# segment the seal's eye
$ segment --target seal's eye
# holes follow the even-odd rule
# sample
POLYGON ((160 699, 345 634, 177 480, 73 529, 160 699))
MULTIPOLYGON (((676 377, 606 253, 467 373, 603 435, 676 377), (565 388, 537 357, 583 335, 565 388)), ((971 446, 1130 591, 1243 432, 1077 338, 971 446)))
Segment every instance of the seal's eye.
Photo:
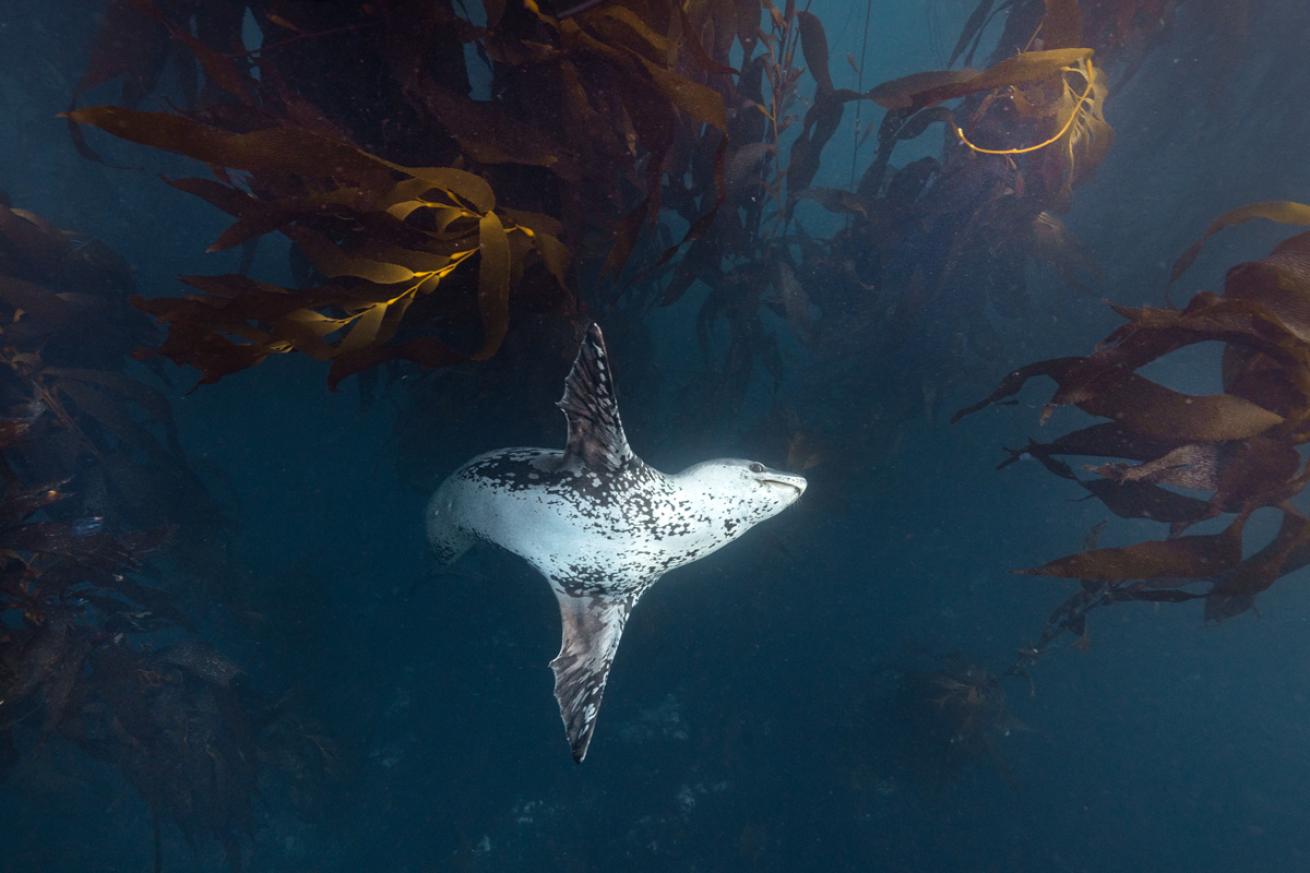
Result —
POLYGON ((749 464, 749 470, 753 473, 759 474, 765 472, 765 466, 757 462, 749 464))

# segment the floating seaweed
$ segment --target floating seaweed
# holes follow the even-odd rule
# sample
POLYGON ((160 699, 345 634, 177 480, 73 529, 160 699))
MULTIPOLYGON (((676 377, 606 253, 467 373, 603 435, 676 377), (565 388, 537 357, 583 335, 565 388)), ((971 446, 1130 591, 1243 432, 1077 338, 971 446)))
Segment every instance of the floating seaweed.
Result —
MULTIPOLYGON (((1180 602, 1203 597, 1207 620, 1225 620, 1251 608, 1257 595, 1288 574, 1310 562, 1310 524, 1293 502, 1310 480, 1297 449, 1309 439, 1304 423, 1310 415, 1310 349, 1303 326, 1310 234, 1302 233, 1280 243, 1267 258, 1237 265, 1227 273, 1222 294, 1200 291, 1182 309, 1113 307, 1126 321, 1089 355, 1037 362, 1012 372, 988 398, 956 414, 957 419, 1016 394, 1034 376, 1048 376, 1058 385, 1042 416, 1044 421, 1057 406, 1071 405, 1107 421, 1011 453, 1009 462, 1030 455, 1056 476, 1078 483, 1119 517, 1148 519, 1169 525, 1168 538, 1117 548, 1094 548, 1021 572, 1079 580, 1096 599, 1180 602), (1138 374, 1138 370, 1181 349, 1205 342, 1222 344, 1221 393, 1201 396, 1181 393, 1138 374), (1252 553, 1244 549, 1246 524, 1254 512, 1267 506, 1282 512, 1282 525, 1272 541, 1252 553), (1111 459, 1081 476, 1061 459, 1068 455, 1111 459), (1227 524, 1219 533, 1187 534, 1198 523, 1223 518, 1227 524)), ((1252 204, 1222 215, 1174 265, 1174 280, 1190 266, 1205 239, 1229 225, 1258 218, 1293 224, 1310 224, 1310 206, 1286 202, 1252 204)))
MULTIPOLYGON (((559 20, 534 5, 496 5, 482 27, 459 17, 443 2, 393 15, 384 7, 297 10, 295 20, 262 4, 226 3, 227 13, 192 37, 184 23, 189 12, 141 1, 114 7, 99 40, 112 45, 138 21, 155 21, 193 52, 208 81, 220 87, 185 112, 149 113, 122 107, 72 109, 69 120, 152 146, 194 156, 219 170, 217 180, 178 180, 174 184, 232 214, 237 222, 211 247, 217 251, 281 230, 314 270, 298 291, 233 275, 187 279, 202 296, 141 304, 171 327, 162 353, 201 370, 201 381, 212 381, 277 353, 297 351, 332 363, 331 381, 398 357, 436 367, 493 356, 510 327, 512 298, 526 311, 574 312, 570 251, 559 238, 567 226, 569 244, 588 238, 599 220, 610 269, 622 267, 640 229, 667 202, 696 212, 695 219, 710 221, 717 197, 661 197, 660 179, 684 177, 702 127, 721 138, 727 126, 723 96, 707 83, 731 72, 695 38, 715 22, 720 57, 736 38, 754 44, 755 22, 738 21, 737 8, 685 10, 657 5, 643 15, 622 4, 604 4, 559 20), (351 117, 322 90, 323 67, 301 63, 347 31, 384 70, 380 93, 352 105, 392 105, 414 123, 397 128, 386 119, 351 117), (460 42, 469 43, 490 67, 492 100, 472 99, 460 42), (268 41, 258 51, 235 52, 244 12, 251 11, 268 41), (646 192, 622 220, 614 205, 629 201, 628 188, 646 192), (415 155, 439 164, 413 167, 415 155)), ((712 191, 722 188, 723 164, 716 159, 697 178, 712 191)), ((103 81, 122 68, 88 71, 89 82, 103 81)), ((157 27, 142 53, 163 38, 157 27)))
POLYGON ((183 569, 193 560, 205 560, 216 574, 225 566, 198 544, 222 541, 224 523, 189 468, 176 436, 169 403, 159 390, 124 373, 131 349, 154 335, 148 322, 125 303, 132 286, 126 265, 101 244, 57 228, 29 212, 0 206, 0 536, 0 766, 9 771, 31 749, 55 737, 113 765, 145 800, 155 819, 156 870, 161 866, 160 822, 173 822, 190 841, 211 840, 222 845, 233 870, 242 867, 241 841, 251 835, 260 748, 286 747, 287 732, 268 731, 284 714, 242 685, 240 667, 198 639, 185 605, 188 593, 160 583, 160 568, 183 569), (88 318, 99 326, 91 342, 82 326, 88 318))

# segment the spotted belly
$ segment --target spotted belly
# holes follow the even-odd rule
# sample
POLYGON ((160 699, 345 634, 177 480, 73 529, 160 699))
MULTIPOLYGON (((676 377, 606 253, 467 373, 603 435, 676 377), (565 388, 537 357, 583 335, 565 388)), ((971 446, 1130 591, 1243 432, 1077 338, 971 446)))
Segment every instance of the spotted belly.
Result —
POLYGON ((665 476, 639 461, 612 474, 564 466, 562 452, 542 449, 506 449, 476 457, 450 477, 434 497, 430 512, 446 516, 443 521, 474 537, 498 545, 524 558, 563 591, 575 596, 636 590, 669 570, 701 557, 731 538, 704 523, 704 513, 665 476))

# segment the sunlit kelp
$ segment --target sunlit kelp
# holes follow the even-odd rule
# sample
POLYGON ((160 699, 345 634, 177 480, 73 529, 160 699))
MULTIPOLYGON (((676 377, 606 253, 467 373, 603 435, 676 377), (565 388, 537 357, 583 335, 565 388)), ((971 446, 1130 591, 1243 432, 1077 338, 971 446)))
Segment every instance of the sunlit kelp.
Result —
POLYGON ((30 752, 57 738, 115 766, 144 799, 158 822, 175 822, 188 838, 222 843, 234 868, 241 865, 240 839, 251 834, 260 749, 288 747, 286 731, 263 739, 270 725, 286 723, 281 712, 241 687, 239 667, 198 639, 189 609, 202 593, 220 594, 226 525, 188 466, 174 431, 170 405, 159 391, 131 375, 129 351, 153 335, 148 323, 125 302, 133 284, 127 266, 103 244, 52 226, 35 213, 0 205, 0 725, 3 770, 14 780, 23 779, 30 752))
MULTIPOLYGON (((674 303, 694 284, 709 290, 700 313, 700 335, 720 395, 737 396, 760 369, 777 385, 783 369, 774 331, 760 316, 770 309, 783 316, 803 343, 816 341, 816 315, 841 309, 841 301, 819 301, 807 286, 837 277, 841 293, 861 298, 869 285, 910 301, 899 317, 912 318, 985 246, 1001 252, 1001 270, 1017 270, 1010 252, 1028 243, 1046 257, 1067 247, 1051 211, 1066 208, 1072 186, 1095 166, 1109 141, 1103 119, 1104 77, 1078 39, 1084 20, 1073 3, 1005 4, 1006 32, 990 70, 919 74, 863 93, 839 86, 820 19, 788 3, 609 3, 583 6, 562 20, 533 4, 491 4, 477 23, 443 2, 414 7, 282 8, 275 2, 211 4, 190 24, 188 7, 137 0, 111 7, 77 96, 113 78, 126 81, 129 106, 157 86, 159 71, 146 61, 169 51, 206 82, 184 110, 144 114, 127 108, 73 109, 68 118, 153 146, 189 154, 220 169, 216 179, 175 181, 238 218, 214 245, 221 249, 281 229, 312 267, 295 290, 232 275, 188 278, 202 296, 147 304, 171 329, 163 351, 213 380, 278 352, 297 351, 332 362, 332 380, 389 359, 405 358, 436 366, 491 357, 520 313, 551 312, 567 318, 582 302, 608 308, 623 300, 596 281, 630 267, 617 292, 644 302, 674 303), (879 151, 855 192, 812 185, 848 102, 869 99, 893 108, 881 127, 879 151), (893 277, 824 272, 872 243, 876 253, 922 231, 925 218, 947 237, 915 250, 947 246, 930 260, 941 267, 893 277), (949 149, 941 167, 914 166, 893 180, 886 173, 894 144, 947 120, 979 157, 1010 164, 979 163, 949 149), (798 203, 810 201, 857 218, 857 227, 828 242, 787 233, 798 203), (347 44, 377 76, 347 80, 322 57, 347 44), (241 49, 241 22, 248 11, 260 28, 262 45, 241 49), (711 327, 726 323, 731 345, 724 355, 711 352, 711 327), (959 124, 937 103, 968 96, 959 124), (815 87, 803 117, 797 115, 805 72, 815 87), (459 45, 472 45, 486 69, 468 68, 459 45), (1041 34, 1039 51, 1024 24, 1041 34)), ((960 39, 966 44, 983 21, 975 16, 960 39)))
MULTIPOLYGON (((1011 453, 1034 457, 1055 474, 1080 484, 1116 515, 1168 523, 1169 538, 1118 548, 1094 548, 1023 572, 1081 580, 1096 604, 1125 600, 1176 601, 1205 598, 1207 619, 1222 620, 1250 609, 1256 596, 1287 574, 1310 563, 1310 524, 1293 502, 1310 482, 1298 449, 1310 439, 1310 339, 1304 315, 1310 295, 1310 233, 1286 239, 1262 260, 1238 264, 1227 273, 1222 294, 1199 291, 1183 309, 1115 307, 1127 321, 1089 355, 1044 361, 1016 370, 987 399, 958 413, 956 419, 1017 393, 1030 378, 1044 374, 1058 384, 1042 418, 1056 406, 1071 405, 1108 421, 1011 453), (1223 393, 1205 396, 1184 395, 1138 374, 1137 369, 1200 342, 1219 342, 1224 350, 1220 365, 1223 393), (1267 506, 1282 511, 1282 526, 1273 540, 1253 553, 1244 550, 1244 530, 1252 513, 1267 506), (1088 469, 1085 479, 1060 458, 1069 456, 1117 459, 1088 469), (1193 524, 1224 517, 1227 526, 1218 533, 1186 534, 1193 524)), ((1305 225, 1310 209, 1300 204, 1278 202, 1245 206, 1215 220, 1205 237, 1231 224, 1258 217, 1305 225)), ((1196 256, 1200 241, 1174 265, 1178 277, 1196 256)), ((1086 608, 1080 608, 1071 627, 1081 627, 1086 608)))
POLYGON ((179 363, 197 366, 206 382, 259 362, 269 354, 295 350, 332 363, 331 381, 388 358, 403 357, 436 365, 494 355, 507 329, 511 276, 523 274, 529 254, 562 282, 568 255, 550 231, 559 229, 549 218, 496 210, 495 194, 482 178, 455 168, 403 168, 330 138, 292 128, 268 128, 238 134, 170 115, 105 108, 74 111, 69 117, 154 146, 193 155, 213 164, 248 172, 248 190, 204 179, 176 180, 173 185, 205 198, 238 219, 210 248, 218 251, 276 229, 285 232, 325 282, 294 295, 289 289, 236 276, 189 277, 186 282, 212 296, 179 300, 141 300, 138 304, 171 327, 161 351, 179 363), (410 307, 440 288, 449 276, 474 270, 465 263, 477 262, 473 304, 483 325, 481 342, 463 354, 433 335, 392 344, 410 307))
MULTIPOLYGON (((511 294, 525 310, 571 311, 573 297, 564 287, 570 254, 557 238, 566 227, 570 243, 588 238, 598 224, 603 238, 617 237, 610 264, 621 267, 633 233, 660 209, 660 179, 688 171, 686 143, 725 129, 724 99, 703 81, 725 74, 697 41, 678 38, 695 26, 686 11, 672 6, 640 15, 616 3, 565 21, 517 4, 490 9, 485 26, 474 26, 440 2, 399 11, 381 7, 281 10, 276 5, 233 2, 213 26, 183 40, 217 89, 186 113, 142 114, 120 108, 76 109, 68 117, 156 147, 177 151, 245 175, 176 183, 234 214, 239 221, 215 245, 222 248, 277 229, 286 232, 314 268, 298 293, 233 276, 192 279, 208 297, 150 305, 173 328, 166 354, 199 367, 207 381, 290 349, 333 361, 333 380, 386 359, 402 357, 433 365, 488 358, 498 349, 511 321, 511 294), (381 74, 372 102, 409 118, 405 127, 345 109, 320 91, 327 71, 301 62, 348 31, 352 53, 375 60, 381 74), (492 78, 491 101, 470 98, 468 73, 452 37, 475 45, 492 78), (267 43, 256 51, 232 53, 247 6, 264 30, 267 43), (647 192, 638 209, 625 207, 629 189, 647 192)), ((160 20, 176 35, 185 31, 186 11, 133 2, 112 9, 100 41, 118 42, 144 16, 160 20)), ((713 212, 723 167, 712 148, 699 181, 710 195, 682 200, 696 215, 713 212)), ((718 14, 723 53, 738 35, 732 7, 718 14)), ((148 53, 162 37, 156 33, 135 46, 148 53)))

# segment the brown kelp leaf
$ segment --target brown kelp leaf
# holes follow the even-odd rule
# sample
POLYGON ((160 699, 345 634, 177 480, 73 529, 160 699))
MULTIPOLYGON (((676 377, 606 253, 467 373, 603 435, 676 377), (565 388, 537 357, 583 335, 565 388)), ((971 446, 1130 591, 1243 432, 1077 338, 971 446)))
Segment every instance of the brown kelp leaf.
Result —
POLYGON ((1084 45, 1083 36, 1082 13, 1077 0, 1045 0, 1046 12, 1041 24, 1040 37, 1043 47, 1049 49, 1074 48, 1084 45))
POLYGON ((182 154, 219 166, 259 172, 288 173, 308 178, 350 179, 368 188, 389 188, 395 173, 401 173, 442 190, 481 213, 495 209, 495 196, 489 184, 477 175, 451 167, 408 167, 396 164, 347 144, 300 128, 271 127, 238 134, 171 114, 144 112, 113 107, 95 107, 72 111, 69 116, 74 122, 92 125, 131 141, 182 154))
POLYGON ((1142 518, 1170 524, 1188 525, 1210 517, 1213 513, 1207 501, 1179 494, 1149 483, 1108 479, 1095 479, 1080 482, 1085 489, 1103 503, 1112 513, 1123 518, 1142 518))
POLYGON ((572 257, 569 251, 554 235, 540 230, 532 234, 532 243, 546 268, 555 279, 561 289, 568 289, 568 271, 572 257))
POLYGON ((819 168, 822 151, 835 132, 840 123, 844 108, 843 102, 830 96, 819 97, 806 115, 801 135, 793 145, 790 153, 787 171, 787 187, 790 208, 801 190, 809 188, 819 168))
MULTIPOLYGON (((433 188, 437 188, 467 204, 479 213, 489 212, 496 207, 496 198, 493 190, 488 182, 480 176, 454 167, 409 167, 383 162, 386 166, 410 176, 419 182, 426 183, 433 188)), ((373 158, 379 162, 383 159, 373 158)))
POLYGON ((478 306, 483 323, 484 335, 482 347, 473 356, 475 360, 484 360, 492 356, 498 349, 508 328, 511 259, 509 242, 500 219, 491 211, 482 217, 479 226, 479 249, 480 255, 478 293, 478 306))
POLYGON ((953 424, 968 416, 1017 394, 1029 380, 1037 376, 1049 376, 1058 382, 1076 365, 1085 359, 1074 357, 1066 357, 1037 362, 1015 370, 1008 374, 990 395, 976 403, 961 409, 954 414, 951 420, 953 424))
POLYGON ((1024 574, 1088 580, 1098 582, 1122 582, 1140 580, 1197 580, 1212 579, 1236 566, 1241 561, 1242 523, 1240 518, 1221 534, 1186 536, 1160 541, 1149 541, 1125 547, 1095 549, 1052 561, 1039 567, 1017 571, 1024 574))
POLYGON ((829 211, 834 213, 867 216, 867 211, 863 202, 855 192, 848 191, 841 189, 821 187, 811 187, 798 192, 795 196, 800 199, 812 199, 829 211))
POLYGON ((285 231, 320 273, 329 277, 353 276, 383 285, 388 285, 412 280, 416 277, 414 270, 398 264, 386 263, 367 258, 350 256, 326 238, 304 227, 290 227, 285 231))
POLYGON ((727 132, 726 112, 722 95, 713 89, 653 62, 634 52, 633 56, 637 58, 655 84, 680 111, 695 121, 709 125, 722 132, 727 132))
POLYGON ((12 265, 5 269, 17 277, 37 281, 47 281, 56 275, 72 253, 72 247, 66 234, 33 213, 22 209, 0 206, 0 251, 12 265))
MULTIPOLYGON (((688 17, 687 10, 681 5, 675 5, 682 29, 682 37, 680 46, 687 49, 689 59, 707 76, 728 76, 736 74, 736 69, 716 59, 715 53, 707 50, 702 40, 706 27, 697 28, 688 17)), ((735 32, 735 21, 733 27, 725 31, 715 28, 715 35, 717 39, 730 42, 735 32)), ((734 13, 730 5, 721 5, 720 12, 731 17, 734 13)), ((718 55, 726 59, 730 50, 726 48, 718 55)), ((747 51, 746 57, 750 57, 752 53, 747 51)))
POLYGON ((964 87, 979 76, 979 71, 971 69, 956 70, 925 71, 907 75, 875 86, 868 93, 869 98, 888 110, 897 111, 917 110, 931 104, 920 96, 957 86, 964 87))
POLYGON ((1235 616, 1251 608, 1257 595, 1272 586, 1279 577, 1303 566, 1307 557, 1302 554, 1310 544, 1310 521, 1285 512, 1279 532, 1269 544, 1220 578, 1207 599, 1205 617, 1206 621, 1221 621, 1235 616))
POLYGON ((564 235, 564 226, 559 220, 544 214, 502 206, 496 211, 505 219, 509 219, 515 226, 527 228, 536 233, 544 233, 557 237, 564 235))
POLYGON ((1171 269, 1170 282, 1176 281, 1193 263, 1208 239, 1225 228, 1256 219, 1262 219, 1285 224, 1310 226, 1310 205, 1289 201, 1264 201, 1245 205, 1223 214, 1211 223, 1201 237, 1180 256, 1171 269))
POLYGON ((118 78, 124 78, 122 100, 130 106, 152 91, 161 71, 168 49, 168 32, 156 17, 141 14, 150 5, 142 0, 113 0, 104 14, 102 24, 89 49, 86 68, 75 90, 74 100, 87 91, 118 78))
POLYGON ((1160 457, 1178 444, 1176 440, 1154 440, 1134 432, 1115 422, 1103 422, 1065 434, 1051 443, 1034 445, 1033 450, 1058 455, 1069 455, 1122 458, 1145 461, 1160 457))
POLYGON ((1085 412, 1111 419, 1126 428, 1150 439, 1166 442, 1218 442, 1255 436, 1282 424, 1283 417, 1242 398, 1226 394, 1199 396, 1182 394, 1117 366, 1087 369, 1088 358, 1061 358, 1036 363, 1012 372, 989 397, 956 413, 953 422, 1017 393, 1030 378, 1040 375, 1052 377, 1060 385, 1050 405, 1074 404, 1085 412))
MULTIPOLYGON (((195 298, 149 298, 133 297, 131 303, 169 326, 169 332, 157 352, 182 366, 191 366, 201 371, 201 377, 197 384, 211 384, 228 375, 258 364, 269 355, 281 350, 273 348, 273 338, 268 332, 251 327, 241 312, 231 316, 223 311, 221 302, 195 298), (225 333, 241 338, 241 342, 234 342, 225 333)), ((226 279, 233 287, 246 277, 184 277, 184 281, 200 285, 213 285, 213 279, 226 279)), ((288 312, 302 305, 290 298, 285 308, 288 312)))
POLYGON ((202 198, 212 205, 231 215, 240 216, 253 206, 259 203, 255 198, 236 188, 211 179, 191 177, 172 179, 165 179, 166 183, 177 189, 202 198))
POLYGON ((1026 455, 1032 457, 1055 475, 1077 482, 1115 514, 1124 518, 1144 518, 1177 525, 1187 525, 1212 516, 1215 512, 1207 501, 1175 493, 1148 482, 1107 478, 1084 480, 1075 475, 1070 466, 1056 459, 1056 455, 1086 455, 1146 459, 1164 454, 1170 449, 1167 445, 1148 440, 1125 430, 1116 423, 1102 423, 1071 433, 1050 444, 1031 442, 1026 449, 1019 451, 1011 450, 1011 457, 998 465, 998 469, 1011 465, 1026 455))
POLYGON ((328 361, 339 355, 339 348, 331 345, 326 338, 352 323, 350 318, 331 318, 311 309, 296 309, 270 324, 270 333, 282 339, 295 349, 318 361, 328 361))
POLYGON ((165 180, 173 187, 200 197, 221 210, 239 219, 224 231, 205 251, 211 253, 222 251, 273 231, 304 215, 321 214, 333 204, 322 199, 316 198, 271 203, 257 199, 237 189, 210 179, 194 178, 165 180))
MULTIPOLYGON (((660 300, 660 305, 666 306, 678 301, 697 279, 705 280, 713 286, 718 284, 718 280, 722 275, 719 267, 721 255, 718 245, 712 237, 702 237, 693 241, 685 256, 678 265, 660 300)), ((711 295, 702 308, 702 317, 711 301, 726 295, 711 295)))
POLYGON ((1067 67, 1090 58, 1093 52, 1086 48, 1066 48, 1052 50, 1025 52, 1004 60, 981 72, 969 70, 919 73, 881 84, 870 91, 868 96, 887 109, 894 110, 926 107, 940 102, 1006 86, 1032 83, 1056 77, 1067 67))
POLYGON ((650 217, 653 201, 648 196, 630 210, 618 223, 614 230, 614 239, 602 271, 604 275, 616 275, 623 269, 630 257, 643 226, 650 217))
POLYGON ((0 274, 0 303, 12 310, 21 310, 31 316, 35 316, 41 323, 50 327, 56 327, 77 315, 77 308, 69 303, 64 297, 45 287, 7 275, 0 274))
POLYGON ((1295 445, 1288 441, 1261 436, 1224 446, 1217 472, 1216 493, 1212 502, 1225 511, 1241 511, 1261 505, 1277 504, 1292 496, 1301 486, 1293 482, 1300 465, 1300 455, 1295 445))
POLYGON ((954 127, 954 115, 948 108, 937 106, 939 107, 930 107, 917 112, 897 130, 895 139, 899 141, 912 140, 923 134, 934 123, 944 123, 950 128, 954 127))
MULTIPOLYGON (((953 66, 957 60, 963 57, 970 44, 980 38, 982 29, 989 17, 995 0, 981 0, 967 19, 949 58, 947 66, 953 66)), ((966 58, 965 63, 970 63, 966 58)))
POLYGON ((1188 444, 1175 448, 1161 456, 1137 465, 1110 464, 1096 468, 1092 471, 1106 478, 1121 482, 1143 482, 1167 485, 1194 490, 1209 491, 1217 488, 1220 463, 1220 448, 1215 443, 1202 444, 1188 444))
POLYGON ((756 142, 745 145, 734 151, 728 161, 725 174, 725 182, 730 196, 737 197, 758 191, 764 182, 764 165, 777 151, 776 145, 768 142, 756 142))
MULTIPOLYGON (((155 18, 142 12, 143 0, 114 0, 104 12, 101 26, 90 46, 85 70, 70 99, 69 110, 73 109, 84 94, 101 85, 122 78, 121 102, 132 107, 154 89, 168 57, 169 37, 167 29, 155 18)), ((75 148, 86 158, 104 164, 103 158, 86 144, 79 127, 70 120, 67 126, 75 148)))
POLYGON ((203 70, 206 80, 228 94, 246 103, 252 102, 255 97, 255 83, 232 57, 214 49, 202 39, 193 35, 187 27, 178 27, 150 0, 135 0, 136 5, 145 13, 159 21, 169 32, 172 38, 186 46, 192 53, 203 70))
MULTIPOLYGON (((738 40, 748 56, 752 54, 761 32, 761 3, 757 0, 730 0, 735 20, 735 30, 738 40)), ((726 8, 729 4, 713 4, 726 8)))
POLYGON ((172 409, 166 397, 157 390, 143 383, 122 374, 110 371, 75 368, 46 367, 42 370, 43 374, 57 379, 84 382, 97 386, 132 402, 160 423, 171 426, 172 418, 172 409))
POLYGON ((355 147, 302 129, 274 127, 242 133, 234 133, 168 113, 145 112, 116 107, 104 106, 73 110, 67 114, 74 123, 91 125, 122 138, 145 145, 185 155, 217 166, 254 171, 289 172, 312 178, 332 177, 379 181, 389 175, 388 165, 355 147))
MULTIPOLYGON (((1293 334, 1301 344, 1310 343, 1310 233, 1301 233, 1279 243, 1269 255, 1259 261, 1242 263, 1230 269, 1225 279, 1224 298, 1253 304, 1260 308, 1251 313, 1256 316, 1267 314, 1273 316, 1277 325, 1293 334)), ((1272 349, 1264 348, 1263 352, 1272 353, 1272 349)))
POLYGON ((1080 386, 1075 394, 1065 393, 1063 384, 1053 400, 1052 404, 1073 403, 1086 412, 1115 420, 1127 428, 1153 439, 1204 442, 1216 442, 1247 438, 1267 431, 1284 422, 1282 417, 1242 398, 1226 394, 1197 396, 1182 394, 1129 371, 1113 369, 1085 387, 1080 386))
POLYGON ((1107 602, 1116 602, 1120 601, 1133 602, 1180 603, 1206 598, 1208 594, 1191 592, 1175 589, 1155 589, 1138 586, 1125 586, 1127 587, 1113 589, 1107 593, 1107 602))
POLYGON ((566 181, 577 182, 582 178, 577 158, 553 134, 525 122, 489 103, 473 101, 449 91, 440 85, 425 78, 421 84, 421 97, 428 110, 447 130, 468 157, 482 165, 517 164, 545 167, 566 181))
POLYGON ((808 11, 800 11, 797 16, 800 30, 800 39, 804 58, 811 74, 815 78, 821 92, 832 92, 833 86, 829 66, 829 49, 825 31, 819 18, 808 11))
POLYGON ((469 361, 470 357, 451 348, 435 337, 423 337, 393 345, 367 347, 351 354, 338 356, 333 359, 328 379, 328 386, 334 390, 344 378, 384 362, 394 360, 409 360, 429 368, 439 368, 469 361))
POLYGON ((654 30, 642 17, 632 10, 617 4, 609 4, 596 16, 589 21, 589 26, 595 28, 604 36, 609 36, 613 41, 638 50, 653 61, 661 61, 669 54, 670 42, 668 38, 654 30), (636 39, 624 39, 607 26, 611 22, 619 24, 627 34, 631 34, 636 39))
POLYGON ((1300 366, 1299 339, 1269 310, 1252 300, 1220 298, 1208 292, 1197 293, 1183 312, 1172 309, 1112 307, 1129 321, 1106 338, 1086 361, 1080 372, 1071 378, 1066 390, 1075 391, 1110 368, 1137 369, 1174 351, 1196 343, 1217 341, 1229 344, 1229 348, 1244 347, 1268 355, 1284 365, 1300 366))
POLYGON ((385 301, 368 307, 354 320, 345 336, 335 349, 335 354, 346 355, 374 344, 376 340, 390 304, 385 301))
POLYGON ((1271 356, 1235 345, 1230 345, 1223 350, 1221 371, 1224 389, 1230 394, 1243 397, 1263 407, 1290 418, 1295 417, 1310 406, 1310 390, 1298 368, 1290 367, 1271 356))

